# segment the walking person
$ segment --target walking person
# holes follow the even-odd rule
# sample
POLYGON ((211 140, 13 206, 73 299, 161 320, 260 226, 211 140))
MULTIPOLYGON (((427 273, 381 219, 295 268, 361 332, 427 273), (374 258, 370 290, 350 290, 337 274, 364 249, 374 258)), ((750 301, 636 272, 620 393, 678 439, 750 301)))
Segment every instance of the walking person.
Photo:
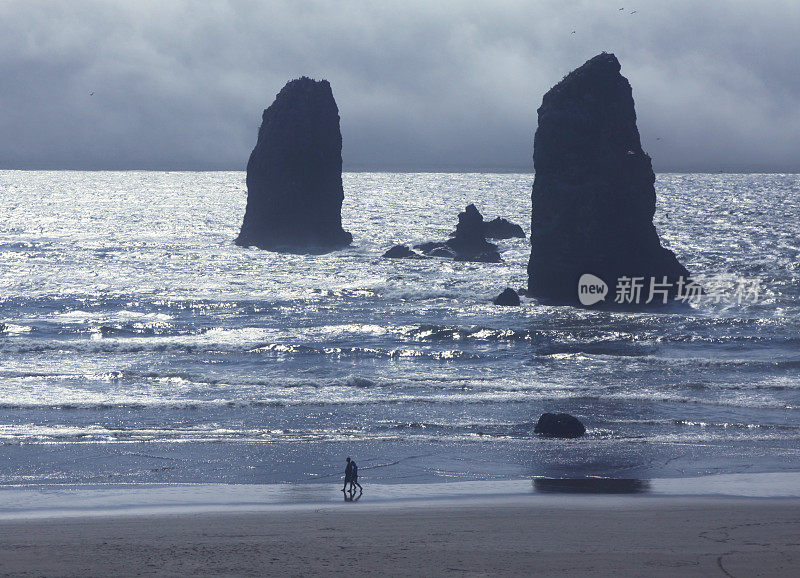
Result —
POLYGON ((352 460, 348 463, 351 467, 350 489, 351 493, 355 491, 355 486, 358 486, 359 492, 363 492, 363 488, 358 482, 358 467, 355 461, 352 460))
POLYGON ((353 467, 356 462, 352 462, 350 457, 347 457, 346 460, 347 464, 345 470, 344 487, 343 485, 342 491, 345 492, 349 482, 352 490, 353 467))

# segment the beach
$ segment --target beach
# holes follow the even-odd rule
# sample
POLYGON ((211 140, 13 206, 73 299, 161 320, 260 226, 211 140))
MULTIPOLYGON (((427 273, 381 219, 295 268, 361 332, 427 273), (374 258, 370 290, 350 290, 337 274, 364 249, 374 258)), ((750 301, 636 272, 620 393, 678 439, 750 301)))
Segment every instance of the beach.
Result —
POLYGON ((800 500, 717 497, 554 496, 537 499, 519 496, 371 504, 362 502, 273 509, 251 513, 235 512, 57 517, 0 522, 0 571, 3 575, 94 576, 123 575, 358 575, 373 574, 407 576, 434 575, 622 575, 631 576, 719 575, 724 576, 788 575, 800 568, 800 500))

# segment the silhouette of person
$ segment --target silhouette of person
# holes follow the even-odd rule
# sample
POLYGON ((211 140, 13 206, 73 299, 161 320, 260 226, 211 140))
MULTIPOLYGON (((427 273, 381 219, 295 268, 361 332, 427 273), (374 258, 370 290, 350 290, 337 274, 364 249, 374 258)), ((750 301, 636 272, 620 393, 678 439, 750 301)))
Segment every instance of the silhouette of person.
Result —
POLYGON ((352 485, 353 467, 355 462, 351 461, 351 457, 347 457, 346 460, 347 464, 345 470, 344 487, 343 485, 342 491, 345 492, 347 487, 348 483, 350 483, 352 491, 352 485))
POLYGON ((350 489, 351 493, 355 491, 355 486, 358 486, 360 492, 363 492, 363 488, 358 482, 358 467, 355 461, 351 460, 348 464, 351 466, 350 489))

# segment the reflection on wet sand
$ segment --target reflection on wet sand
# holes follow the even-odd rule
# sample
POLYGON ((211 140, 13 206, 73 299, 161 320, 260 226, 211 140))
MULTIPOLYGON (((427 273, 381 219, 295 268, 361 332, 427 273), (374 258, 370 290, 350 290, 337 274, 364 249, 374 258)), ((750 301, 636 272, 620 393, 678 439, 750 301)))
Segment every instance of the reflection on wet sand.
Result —
POLYGON ((361 497, 363 493, 363 490, 357 493, 354 491, 344 492, 344 502, 357 502, 361 497))
POLYGON ((533 483, 534 491, 543 493, 610 494, 633 494, 648 493, 650 489, 650 481, 643 479, 583 478, 560 479, 550 478, 534 478, 533 483))

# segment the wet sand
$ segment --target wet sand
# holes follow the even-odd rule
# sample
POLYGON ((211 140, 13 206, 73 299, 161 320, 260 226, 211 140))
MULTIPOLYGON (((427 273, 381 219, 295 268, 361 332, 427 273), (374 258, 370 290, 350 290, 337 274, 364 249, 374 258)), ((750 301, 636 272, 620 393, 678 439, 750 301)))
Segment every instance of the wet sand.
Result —
POLYGON ((520 498, 374 504, 359 503, 241 513, 214 513, 95 516, 6 521, 0 522, 0 573, 13 575, 82 576, 134 575, 381 575, 404 576, 437 575, 637 575, 641 576, 714 575, 725 576, 788 575, 800 572, 800 499, 785 499, 697 497, 693 498, 591 497, 572 496, 542 500, 520 498))

